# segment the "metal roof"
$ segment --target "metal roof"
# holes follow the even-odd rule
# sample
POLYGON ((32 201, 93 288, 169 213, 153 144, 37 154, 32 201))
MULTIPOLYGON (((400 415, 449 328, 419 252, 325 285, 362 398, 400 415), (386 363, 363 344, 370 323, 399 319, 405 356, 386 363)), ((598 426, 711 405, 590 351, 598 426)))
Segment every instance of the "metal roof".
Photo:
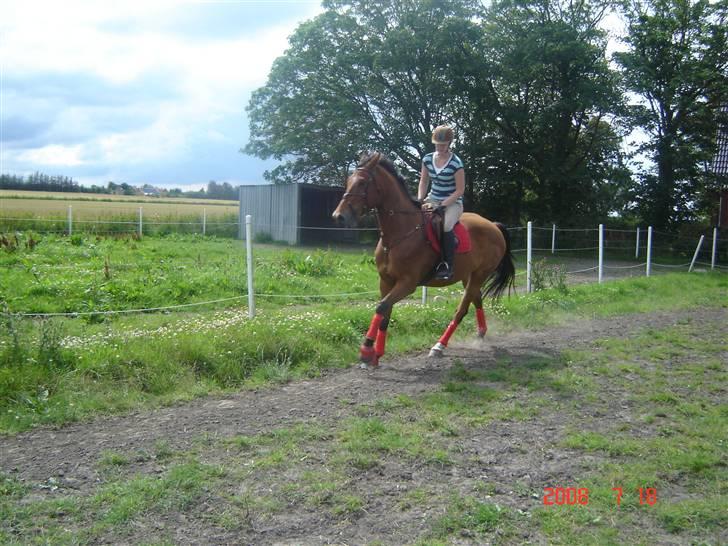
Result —
MULTIPOLYGON (((712 172, 718 175, 728 175, 728 125, 722 125, 719 129, 717 137, 717 150, 713 160, 711 168, 712 172)), ((724 113, 728 112, 728 106, 724 106, 723 111, 724 113)))

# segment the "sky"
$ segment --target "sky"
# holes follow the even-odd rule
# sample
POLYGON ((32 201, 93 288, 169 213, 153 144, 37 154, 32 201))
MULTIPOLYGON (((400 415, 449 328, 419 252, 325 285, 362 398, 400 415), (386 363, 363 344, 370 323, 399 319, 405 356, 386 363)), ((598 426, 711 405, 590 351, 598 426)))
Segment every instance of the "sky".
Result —
POLYGON ((26 175, 37 171, 50 175, 68 176, 83 185, 105 185, 110 181, 138 186, 145 184, 169 188, 198 189, 213 180, 234 185, 264 183, 263 172, 276 164, 240 153, 248 139, 248 120, 245 110, 252 92, 265 84, 272 62, 286 51, 289 37, 299 24, 322 12, 319 0, 213 0, 207 1, 155 0, 0 0, 0 173, 26 175))

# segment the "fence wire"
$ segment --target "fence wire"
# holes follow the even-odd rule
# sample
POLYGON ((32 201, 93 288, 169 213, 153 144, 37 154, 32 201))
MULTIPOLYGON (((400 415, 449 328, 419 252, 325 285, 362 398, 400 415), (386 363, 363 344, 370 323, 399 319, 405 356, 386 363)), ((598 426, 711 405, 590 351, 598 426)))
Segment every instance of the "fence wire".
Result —
MULTIPOLYGON (((542 259, 547 267, 563 267, 563 274, 573 279, 593 281, 594 275, 599 269, 597 259, 599 228, 556 228, 552 227, 532 227, 532 264, 542 259)), ((694 265, 723 272, 728 271, 728 233, 723 232, 714 246, 711 233, 707 235, 697 254, 696 247, 700 235, 672 234, 653 230, 650 266, 658 269, 671 270, 688 269, 695 257, 694 265), (667 264, 665 257, 676 262, 667 264)), ((608 278, 640 274, 647 268, 647 230, 610 229, 604 229, 604 260, 601 271, 609 272, 608 278)), ((163 312, 214 305, 245 299, 248 293, 233 297, 159 307, 150 307, 133 309, 81 311, 57 313, 10 313, 15 317, 41 318, 62 316, 67 317, 163 312)), ((264 293, 256 293, 254 296, 273 300, 283 298, 294 300, 329 299, 342 299, 378 295, 378 291, 348 293, 292 295, 264 293)), ((522 257, 526 250, 526 226, 514 226, 507 229, 511 238, 513 254, 522 257)), ((344 231, 368 234, 379 231, 376 227, 346 228, 332 228, 312 226, 294 226, 298 229, 338 233, 344 231)), ((139 233, 135 230, 88 231, 78 235, 103 236, 135 236, 139 233)), ((136 221, 110 221, 98 222, 76 219, 77 224, 138 226, 136 221)), ((187 222, 145 222, 145 226, 190 226, 202 227, 203 223, 187 222)), ((114 265, 114 269, 158 268, 169 264, 127 264, 114 265)), ((206 229, 215 226, 234 226, 237 233, 239 222, 206 222, 206 229)), ((75 268, 72 264, 33 264, 55 269, 75 268)), ((56 227, 63 225, 63 220, 31 219, 35 221, 55 222, 56 227)), ((65 231, 60 228, 43 232, 62 236, 65 231)), ((24 218, 0 218, 0 229, 4 220, 28 220, 24 218)), ((170 239, 169 242, 195 244, 188 241, 170 239)), ((95 273, 102 271, 105 264, 97 264, 95 273)), ((521 279, 526 272, 518 271, 517 278, 521 279)), ((365 244, 371 247, 374 243, 368 239, 365 244)), ((263 229, 271 225, 257 224, 263 229)), ((237 264, 217 264, 233 266, 237 264)))

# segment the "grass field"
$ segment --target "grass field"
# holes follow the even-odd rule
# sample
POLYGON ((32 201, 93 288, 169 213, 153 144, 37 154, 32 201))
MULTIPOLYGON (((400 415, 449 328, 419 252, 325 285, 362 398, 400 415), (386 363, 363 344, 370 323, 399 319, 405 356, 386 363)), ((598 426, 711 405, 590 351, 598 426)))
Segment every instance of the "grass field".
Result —
MULTIPOLYGON (((78 237, 46 237, 32 249, 22 244, 15 252, 0 251, 0 302, 9 313, 80 313, 70 317, 51 317, 41 320, 5 317, 0 336, 0 374, 4 377, 0 394, 0 430, 21 430, 40 422, 61 423, 83 417, 101 409, 120 411, 142 404, 164 403, 246 383, 266 381, 271 373, 287 378, 316 374, 322 366, 349 363, 378 298, 376 269, 370 251, 313 250, 255 246, 255 288, 258 300, 258 317, 247 320, 247 281, 244 249, 240 241, 186 236, 136 239, 78 237), (126 310, 153 309, 171 307, 167 312, 124 314, 126 310), (70 408, 66 402, 83 391, 82 402, 70 408), (211 338, 208 333, 219 330, 228 334, 211 338), (121 390, 113 386, 119 382, 126 386, 121 390), (190 308, 185 305, 212 302, 190 308)), ((532 325, 544 324, 562 309, 588 308, 594 291, 601 314, 613 308, 635 311, 701 299, 711 305, 717 300, 708 291, 725 287, 725 276, 717 275, 704 285, 706 292, 665 296, 674 280, 636 279, 630 289, 640 294, 640 298, 618 298, 614 301, 599 287, 569 288, 559 282, 543 283, 543 287, 556 286, 555 290, 489 304, 489 311, 532 325)), ((419 305, 419 290, 408 303, 398 305, 392 325, 407 324, 390 345, 395 353, 420 345, 448 323, 462 290, 456 286, 430 291, 431 306, 419 305)))
MULTIPOLYGON (((37 195, 27 195, 19 196, 20 192, 13 192, 3 189, 0 193, 0 217, 43 218, 47 219, 58 218, 67 219, 68 207, 72 207, 74 220, 118 219, 124 217, 138 218, 138 211, 141 206, 145 218, 151 221, 176 217, 180 218, 197 217, 201 219, 204 210, 208 218, 238 214, 238 206, 236 201, 194 200, 190 199, 166 200, 133 196, 94 196, 94 194, 65 194, 61 193, 37 195)), ((24 192, 28 194, 35 194, 44 192, 24 192)))
POLYGON ((183 199, 161 199, 139 196, 117 196, 44 192, 20 192, 5 190, 0 192, 0 233, 26 232, 47 233, 68 233, 68 211, 71 206, 73 233, 112 234, 132 233, 138 231, 140 208, 142 209, 143 231, 144 235, 160 235, 172 233, 202 233, 204 221, 206 234, 233 237, 238 233, 238 206, 236 201, 227 201, 183 199))
MULTIPOLYGON (((693 290, 672 299, 664 297, 685 282, 685 274, 575 288, 565 300, 547 291, 505 303, 496 320, 498 327, 518 330, 532 323, 532 319, 564 325, 598 315, 609 317, 626 312, 669 310, 682 318, 677 323, 635 332, 627 339, 608 338, 550 353, 517 358, 504 354, 485 367, 477 359, 457 360, 436 386, 422 394, 380 394, 364 404, 340 399, 341 418, 274 425, 256 433, 200 434, 182 448, 174 444, 174 434, 136 449, 125 447, 102 451, 92 462, 96 478, 91 486, 68 486, 74 475, 34 482, 0 474, 0 537, 3 543, 91 544, 101 542, 160 544, 203 543, 212 539, 253 543, 292 532, 296 543, 320 543, 316 537, 367 538, 360 543, 441 546, 449 544, 522 544, 526 542, 572 545, 661 544, 721 544, 728 521, 726 454, 726 343, 723 324, 694 321, 685 311, 725 304, 726 282, 717 276, 702 276, 692 283, 693 290), (573 502, 559 501, 558 490, 574 489, 573 502)), ((358 332, 341 336, 335 344, 354 347, 369 314, 354 308, 339 316, 332 307, 292 311, 250 324, 217 325, 215 337, 230 340, 222 348, 231 351, 248 336, 275 337, 279 350, 321 352, 329 342, 330 319, 349 320, 358 332), (302 339, 303 330, 317 338, 315 348, 302 339), (287 330, 291 322, 299 327, 295 335, 287 330)), ((155 387, 161 387, 138 349, 116 348, 126 359, 93 368, 65 362, 65 374, 87 375, 107 390, 133 390, 141 386, 147 404, 155 387), (125 376, 121 365, 134 366, 133 376, 125 376)), ((396 348, 398 353, 435 336, 443 314, 404 306, 395 330, 412 339, 396 348)), ((215 345, 204 345, 203 336, 182 329, 176 335, 197 364, 198 386, 213 365, 215 345)), ((173 344, 166 344, 154 355, 166 374, 191 387, 195 379, 180 370, 173 344)), ((259 361, 268 381, 290 381, 301 360, 259 361)), ((64 405, 78 408, 90 393, 77 387, 64 405)), ((55 392, 36 402, 35 412, 53 411, 55 392)), ((288 404, 289 389, 282 395, 271 392, 275 404, 288 404)), ((321 366, 335 365, 334 354, 323 352, 321 366)), ((311 409, 317 406, 313 385, 307 387, 311 409)), ((208 384, 188 393, 218 392, 208 384)), ((73 383, 60 379, 57 386, 68 389, 73 383)), ((186 406, 176 406, 175 415, 184 416, 186 406)), ((111 406, 100 404, 94 411, 107 412, 111 406)))
POLYGON ((129 202, 142 203, 185 204, 197 204, 209 206, 237 206, 238 200, 215 200, 211 199, 158 197, 139 195, 119 195, 76 192, 50 192, 19 190, 0 190, 0 200, 51 200, 74 201, 129 202))
MULTIPOLYGON (((92 315, 34 320, 4 315, 0 327, 0 431, 9 436, 44 425, 62 425, 102 417, 98 432, 81 434, 81 453, 89 453, 107 427, 102 416, 172 405, 184 428, 210 423, 207 415, 197 421, 182 402, 206 396, 246 391, 257 396, 261 407, 240 405, 255 433, 201 433, 183 445, 176 443, 179 430, 131 449, 122 436, 115 447, 75 461, 91 478, 68 472, 35 481, 0 472, 0 542, 7 544, 202 543, 209 541, 255 543, 298 529, 298 538, 324 536, 351 543, 454 544, 721 544, 728 523, 725 322, 697 319, 728 306, 728 276, 719 273, 679 274, 549 289, 487 304, 496 351, 459 357, 441 373, 400 362, 378 378, 355 377, 357 385, 299 382, 333 368, 351 366, 375 303, 376 272, 369 252, 256 247, 256 289, 263 293, 255 320, 246 316, 244 251, 239 242, 191 237, 104 239, 45 238, 38 246, 0 252, 0 299, 11 312, 124 309, 239 297, 234 301, 167 313, 92 315), (590 320, 624 323, 625 331, 580 342, 579 337, 550 346, 536 331, 546 329, 556 339, 590 320), (574 488, 576 503, 545 505, 546 488, 574 488), (280 408, 283 417, 304 403, 306 419, 298 423, 265 417, 280 408), (646 328, 625 318, 660 312, 668 319, 646 328), (369 389, 370 400, 354 404, 347 396, 369 389), (418 380, 426 383, 425 392, 402 392, 418 380), (320 294, 360 294, 328 300, 320 294), (616 504, 614 487, 622 488, 621 505, 616 504), (497 345, 508 334, 516 341, 497 345)), ((459 289, 434 291, 427 307, 413 300, 394 308, 387 359, 429 347, 451 319, 459 289)), ((39 428, 30 434, 50 449, 46 464, 57 465, 55 432, 39 428)), ((471 315, 454 337, 465 346, 475 333, 471 315)), ((152 425, 150 416, 138 427, 133 415, 124 426, 140 435, 152 425)))

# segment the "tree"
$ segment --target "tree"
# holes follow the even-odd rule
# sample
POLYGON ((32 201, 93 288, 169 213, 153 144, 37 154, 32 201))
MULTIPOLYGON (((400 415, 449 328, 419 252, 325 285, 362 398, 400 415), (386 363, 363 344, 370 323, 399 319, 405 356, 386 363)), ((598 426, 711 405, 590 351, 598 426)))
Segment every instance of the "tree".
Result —
POLYGON ((451 66, 464 66, 465 59, 460 44, 476 31, 477 2, 466 0, 440 1, 328 0, 324 2, 326 12, 298 27, 290 39, 290 48, 274 64, 265 86, 255 91, 248 106, 251 139, 243 151, 264 158, 274 158, 284 162, 265 176, 272 181, 300 181, 341 184, 358 152, 370 149, 386 150, 401 166, 419 172, 421 158, 428 148, 431 129, 441 122, 453 122, 452 112, 457 93, 448 77, 451 66))
POLYGON ((639 97, 641 102, 631 106, 631 121, 646 134, 648 139, 641 149, 652 159, 655 168, 642 173, 639 205, 645 221, 658 228, 667 229, 675 224, 696 218, 700 194, 706 182, 704 165, 713 155, 720 109, 728 100, 728 46, 726 42, 727 2, 703 0, 632 0, 621 5, 627 25, 625 41, 629 48, 626 52, 614 54, 622 68, 627 89, 639 97))
POLYGON ((251 138, 244 151, 260 157, 278 159, 283 163, 266 175, 272 181, 310 181, 341 184, 359 151, 376 148, 389 154, 416 179, 422 156, 430 150, 431 128, 443 122, 456 126, 455 151, 465 159, 467 179, 466 206, 504 221, 519 222, 526 216, 539 220, 577 223, 581 215, 593 218, 594 210, 608 210, 598 199, 611 178, 624 181, 617 129, 610 117, 619 111, 618 79, 605 58, 606 36, 596 27, 605 9, 599 4, 561 0, 500 0, 487 10, 478 1, 393 0, 327 0, 325 13, 299 27, 290 39, 290 48, 275 62, 265 86, 255 91, 248 106, 251 138))
POLYGON ((501 0, 493 3, 485 15, 481 39, 474 44, 470 66, 474 72, 467 78, 468 99, 460 116, 470 115, 472 132, 479 131, 482 135, 470 140, 469 163, 475 171, 484 210, 494 216, 517 222, 526 217, 538 221, 555 221, 563 225, 579 223, 599 210, 604 215, 606 207, 596 201, 610 182, 626 180, 619 150, 620 138, 614 121, 622 106, 617 74, 609 68, 605 53, 607 38, 598 26, 606 7, 600 3, 560 1, 501 0))

